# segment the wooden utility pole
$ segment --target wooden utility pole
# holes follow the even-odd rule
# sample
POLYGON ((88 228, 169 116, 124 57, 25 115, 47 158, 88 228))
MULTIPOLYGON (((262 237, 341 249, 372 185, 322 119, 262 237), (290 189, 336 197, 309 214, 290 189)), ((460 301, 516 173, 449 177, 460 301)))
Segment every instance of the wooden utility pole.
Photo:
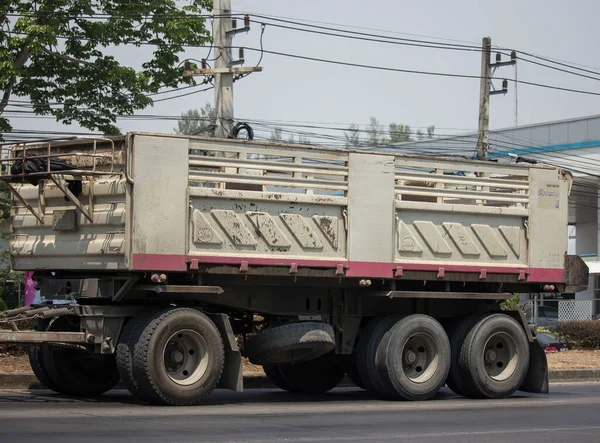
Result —
POLYGON ((481 72, 480 89, 479 112, 477 151, 477 159, 484 159, 488 157, 489 147, 489 104, 490 92, 491 70, 491 37, 484 37, 482 43, 482 53, 481 72))

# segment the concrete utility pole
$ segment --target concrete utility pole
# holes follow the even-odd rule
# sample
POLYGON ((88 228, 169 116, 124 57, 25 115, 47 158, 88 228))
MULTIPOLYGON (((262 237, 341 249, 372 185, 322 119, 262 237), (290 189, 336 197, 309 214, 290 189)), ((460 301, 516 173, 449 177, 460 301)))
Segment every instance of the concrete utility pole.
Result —
POLYGON ((491 37, 484 37, 482 43, 482 53, 481 72, 480 89, 479 112, 477 151, 477 159, 483 159, 487 158, 489 150, 489 106, 490 90, 491 68, 490 64, 491 58, 491 37))
POLYGON ((489 101, 491 95, 504 94, 508 91, 508 80, 504 79, 501 90, 493 90, 492 78, 496 69, 503 66, 516 65, 516 51, 511 51, 511 60, 507 62, 502 62, 500 53, 496 53, 496 63, 491 63, 491 37, 484 37, 482 41, 482 55, 481 72, 478 129, 477 154, 477 159, 487 159, 489 151, 489 101))
POLYGON ((234 68, 235 65, 240 65, 244 63, 244 52, 242 47, 239 51, 239 56, 238 60, 233 60, 231 48, 234 35, 241 32, 248 32, 250 28, 250 20, 248 14, 244 18, 244 27, 238 29, 236 20, 231 18, 231 0, 213 0, 214 31, 215 63, 214 69, 206 69, 206 63, 203 59, 202 69, 188 70, 186 75, 201 76, 214 76, 215 80, 214 104, 216 111, 216 127, 214 133, 215 137, 224 138, 231 137, 234 118, 233 97, 233 86, 234 78, 239 75, 262 71, 262 67, 242 67, 234 68))
MULTIPOLYGON (((215 89, 214 100, 216 111, 216 126, 214 136, 221 138, 226 138, 231 132, 233 124, 234 113, 233 104, 233 73, 229 70, 226 72, 215 74, 215 89)), ((230 67, 231 55, 231 49, 232 35, 228 32, 232 30, 231 11, 231 0, 214 0, 214 5, 213 10, 215 15, 214 24, 214 40, 216 52, 215 70, 226 69, 230 67)))

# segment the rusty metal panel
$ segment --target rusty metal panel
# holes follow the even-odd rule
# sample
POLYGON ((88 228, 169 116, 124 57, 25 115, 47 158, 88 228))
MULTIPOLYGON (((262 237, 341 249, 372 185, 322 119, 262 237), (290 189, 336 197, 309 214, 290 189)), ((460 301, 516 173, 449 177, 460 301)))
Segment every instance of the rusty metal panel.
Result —
POLYGON ((76 210, 66 210, 58 211, 58 210, 53 212, 53 223, 52 221, 54 231, 75 231, 77 228, 77 214, 76 210))
POLYGON ((87 343, 85 333, 83 332, 48 332, 26 331, 12 332, 4 331, 0 331, 0 343, 50 343, 54 342, 61 343, 87 343))
POLYGON ((149 256, 184 255, 187 248, 188 212, 188 160, 189 140, 185 139, 142 136, 137 134, 134 139, 133 160, 133 174, 135 182, 133 189, 132 254, 149 256))
POLYGON ((84 179, 79 200, 89 208, 90 194, 93 203, 91 212, 93 224, 71 202, 66 200, 63 193, 51 181, 41 182, 37 187, 30 184, 19 184, 15 186, 22 198, 36 208, 40 206, 45 215, 43 224, 17 200, 13 201, 10 244, 11 264, 15 270, 55 269, 59 266, 63 269, 83 270, 124 269, 126 249, 125 235, 127 214, 126 180, 120 175, 95 178, 91 181, 84 179), (70 218, 67 223, 66 214, 76 219, 70 218))

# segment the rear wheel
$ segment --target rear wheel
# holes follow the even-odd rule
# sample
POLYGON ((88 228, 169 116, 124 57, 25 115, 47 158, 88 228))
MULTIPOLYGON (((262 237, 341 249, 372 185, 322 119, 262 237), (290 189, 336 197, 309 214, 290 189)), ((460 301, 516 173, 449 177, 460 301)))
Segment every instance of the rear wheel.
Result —
POLYGON ((155 404, 176 405, 192 405, 197 404, 216 387, 222 373, 224 361, 224 349, 221 336, 215 324, 204 314, 194 309, 186 308, 171 308, 144 319, 140 327, 133 346, 133 378, 141 399, 155 404))
POLYGON ((67 395, 84 397, 100 395, 112 389, 118 382, 120 378, 117 368, 114 354, 93 354, 77 349, 55 347, 48 345, 42 348, 43 364, 51 381, 56 389, 50 388, 56 391, 67 395))
POLYGON ((145 321, 147 321, 147 315, 142 314, 131 318, 122 331, 115 351, 117 366, 122 381, 130 392, 139 399, 146 401, 152 400, 146 397, 140 389, 138 384, 134 377, 133 370, 133 361, 134 345, 138 339, 145 321))
POLYGON ((416 314, 404 318, 396 322, 390 331, 384 335, 378 347, 375 360, 375 366, 381 382, 378 386, 380 395, 393 399, 418 400, 425 400, 434 396, 445 383, 450 367, 450 344, 446 333, 442 326, 433 318, 429 316, 416 314))
POLYGON ((468 334, 475 325, 485 317, 485 315, 475 314, 462 319, 451 327, 449 333, 451 348, 451 367, 446 382, 447 386, 458 395, 463 396, 473 395, 474 390, 473 384, 468 373, 460 368, 458 362, 462 346, 468 334))
POLYGON ((284 380, 291 389, 286 389, 295 392, 299 392, 315 394, 322 394, 336 387, 341 381, 345 374, 344 368, 333 355, 328 355, 320 358, 297 364, 285 364, 279 366, 279 370, 284 380))
POLYGON ((359 336, 356 352, 356 367, 361 381, 367 390, 375 394, 380 394, 384 388, 376 367, 376 357, 379 346, 384 336, 392 327, 396 322, 402 318, 402 315, 394 314, 387 317, 371 319, 359 336))
POLYGON ((529 365, 529 344, 525 332, 516 320, 504 314, 494 314, 486 317, 473 326, 465 339, 461 349, 458 364, 459 369, 472 384, 472 390, 467 394, 472 397, 489 398, 503 398, 512 395, 521 385, 527 373, 529 365))

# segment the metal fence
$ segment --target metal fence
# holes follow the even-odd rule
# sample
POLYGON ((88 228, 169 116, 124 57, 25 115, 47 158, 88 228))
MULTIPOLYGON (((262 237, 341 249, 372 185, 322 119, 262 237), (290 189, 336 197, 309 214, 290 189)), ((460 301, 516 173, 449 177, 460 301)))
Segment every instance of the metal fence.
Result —
POLYGON ((529 322, 537 324, 541 326, 555 326, 558 322, 573 321, 583 321, 595 319, 594 312, 594 304, 598 300, 561 300, 555 301, 541 300, 536 295, 533 299, 520 303, 519 307, 525 314, 529 322))

